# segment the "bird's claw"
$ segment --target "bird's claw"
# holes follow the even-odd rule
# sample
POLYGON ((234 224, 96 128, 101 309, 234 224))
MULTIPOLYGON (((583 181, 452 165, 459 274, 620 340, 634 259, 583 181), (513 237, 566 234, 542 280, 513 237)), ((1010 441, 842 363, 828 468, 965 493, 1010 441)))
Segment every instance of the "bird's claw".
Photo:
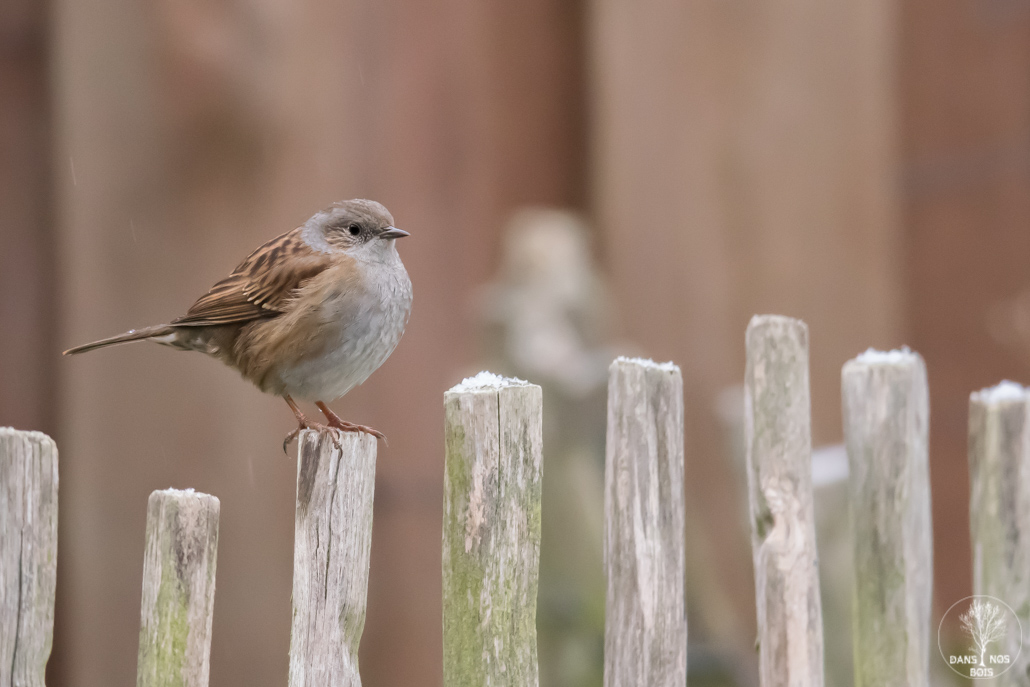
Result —
POLYGON ((282 445, 283 452, 288 456, 288 452, 287 448, 290 442, 292 442, 299 434, 302 428, 297 428, 290 432, 284 439, 282 445))
POLYGON ((322 433, 327 433, 337 449, 342 449, 342 446, 336 434, 337 428, 312 422, 308 422, 307 424, 298 426, 285 437, 282 445, 284 454, 289 455, 287 450, 288 444, 298 437, 300 432, 306 430, 313 430, 322 433))
POLYGON ((329 426, 344 432, 361 432, 372 435, 377 439, 382 440, 388 447, 388 441, 385 435, 374 428, 345 421, 338 418, 334 418, 329 421, 329 426))
POLYGON ((322 402, 317 402, 316 404, 325 416, 329 426, 344 432, 361 432, 372 435, 377 439, 383 440, 384 444, 389 445, 386 436, 382 433, 370 427, 349 422, 342 419, 322 402))

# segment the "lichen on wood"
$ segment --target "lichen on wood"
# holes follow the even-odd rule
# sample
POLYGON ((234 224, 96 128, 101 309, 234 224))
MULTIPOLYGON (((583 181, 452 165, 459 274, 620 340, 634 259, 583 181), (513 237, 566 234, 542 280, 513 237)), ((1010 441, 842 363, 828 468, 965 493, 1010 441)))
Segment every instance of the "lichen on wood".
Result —
POLYGON ((168 489, 151 493, 148 504, 137 674, 138 687, 204 687, 208 685, 220 507, 218 498, 191 490, 168 489))
POLYGON ((1020 628, 1010 622, 1006 628, 1006 635, 999 643, 999 648, 1012 657, 1013 665, 993 682, 1000 687, 1026 684, 1030 660, 1026 639, 1030 632, 1030 390, 1010 382, 971 395, 969 421, 970 521, 973 562, 973 594, 991 596, 1004 601, 1017 615, 1021 626, 1023 642, 1021 647, 1020 628))
POLYGON ((821 687, 824 683, 822 621, 811 480, 811 406, 809 385, 808 328, 802 321, 778 316, 754 316, 746 334, 745 417, 746 455, 756 593, 760 683, 762 687, 821 687))
POLYGON ((920 687, 928 684, 931 636, 932 568, 932 536, 928 452, 928 390, 925 364, 919 355, 906 349, 889 352, 870 351, 845 364, 842 371, 843 424, 849 462, 849 496, 852 520, 855 579, 853 610, 855 687, 877 687, 884 685, 920 687))
POLYGON ((536 623, 541 511, 542 443, 542 400, 540 386, 481 374, 445 393, 445 463, 443 549, 443 617, 444 683, 450 687, 535 687, 538 683, 536 623))

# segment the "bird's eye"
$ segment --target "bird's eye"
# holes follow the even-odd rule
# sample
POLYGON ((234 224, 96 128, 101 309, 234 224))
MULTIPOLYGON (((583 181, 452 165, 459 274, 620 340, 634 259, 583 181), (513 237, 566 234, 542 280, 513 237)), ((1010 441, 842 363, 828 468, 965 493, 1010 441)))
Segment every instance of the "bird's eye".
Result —
POLYGON ((348 226, 348 231, 350 235, 355 236, 359 235, 360 231, 360 227, 356 224, 352 224, 348 226))

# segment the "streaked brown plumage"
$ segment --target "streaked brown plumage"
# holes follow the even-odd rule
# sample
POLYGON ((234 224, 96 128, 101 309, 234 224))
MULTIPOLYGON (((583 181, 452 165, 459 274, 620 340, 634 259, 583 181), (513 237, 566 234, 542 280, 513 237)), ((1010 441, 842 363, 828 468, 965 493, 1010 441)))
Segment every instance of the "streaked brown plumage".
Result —
POLYGON ((309 219, 305 224, 262 245, 190 307, 186 314, 167 324, 136 330, 68 350, 69 355, 117 344, 148 340, 184 350, 200 351, 224 361, 265 392, 284 396, 302 427, 321 427, 301 414, 292 396, 315 401, 332 427, 347 431, 365 431, 382 438, 376 430, 340 420, 323 402, 340 397, 369 376, 392 353, 403 332, 411 306, 411 285, 393 241, 408 234, 393 227, 393 218, 381 204, 366 199, 338 202, 309 219))

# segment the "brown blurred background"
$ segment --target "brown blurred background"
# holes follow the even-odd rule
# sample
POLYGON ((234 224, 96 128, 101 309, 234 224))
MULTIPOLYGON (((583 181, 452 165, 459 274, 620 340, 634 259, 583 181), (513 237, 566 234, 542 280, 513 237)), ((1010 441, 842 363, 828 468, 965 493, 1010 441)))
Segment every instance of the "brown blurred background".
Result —
POLYGON ((815 444, 840 442, 839 367, 866 347, 912 346, 927 359, 932 395, 932 469, 937 607, 945 608, 970 592, 965 441, 968 393, 1006 377, 1030 382, 1030 4, 1025 0, 682 0, 561 0, 412 2, 401 0, 4 0, 0 5, 0 424, 50 432, 61 446, 60 566, 51 687, 131 685, 135 671, 145 502, 152 489, 190 486, 219 496, 222 509, 212 664, 212 685, 281 685, 287 667, 295 463, 278 448, 294 421, 283 402, 261 394, 211 359, 138 345, 62 360, 61 348, 174 317, 259 243, 297 225, 332 200, 364 196, 382 201, 412 236, 399 245, 417 294, 409 329, 394 356, 366 384, 335 405, 347 418, 381 428, 392 440, 379 453, 368 619, 360 658, 367 687, 441 684, 440 555, 443 391, 486 362, 476 295, 501 269, 505 229, 513 212, 526 205, 568 208, 585 216, 613 312, 612 345, 682 365, 686 398, 691 585, 723 605, 691 609, 691 644, 743 666, 738 683, 751 680, 746 655, 754 635, 750 553, 741 532, 739 487, 717 418, 721 391, 743 379, 743 331, 753 312, 775 312, 804 318, 810 326, 815 444))

